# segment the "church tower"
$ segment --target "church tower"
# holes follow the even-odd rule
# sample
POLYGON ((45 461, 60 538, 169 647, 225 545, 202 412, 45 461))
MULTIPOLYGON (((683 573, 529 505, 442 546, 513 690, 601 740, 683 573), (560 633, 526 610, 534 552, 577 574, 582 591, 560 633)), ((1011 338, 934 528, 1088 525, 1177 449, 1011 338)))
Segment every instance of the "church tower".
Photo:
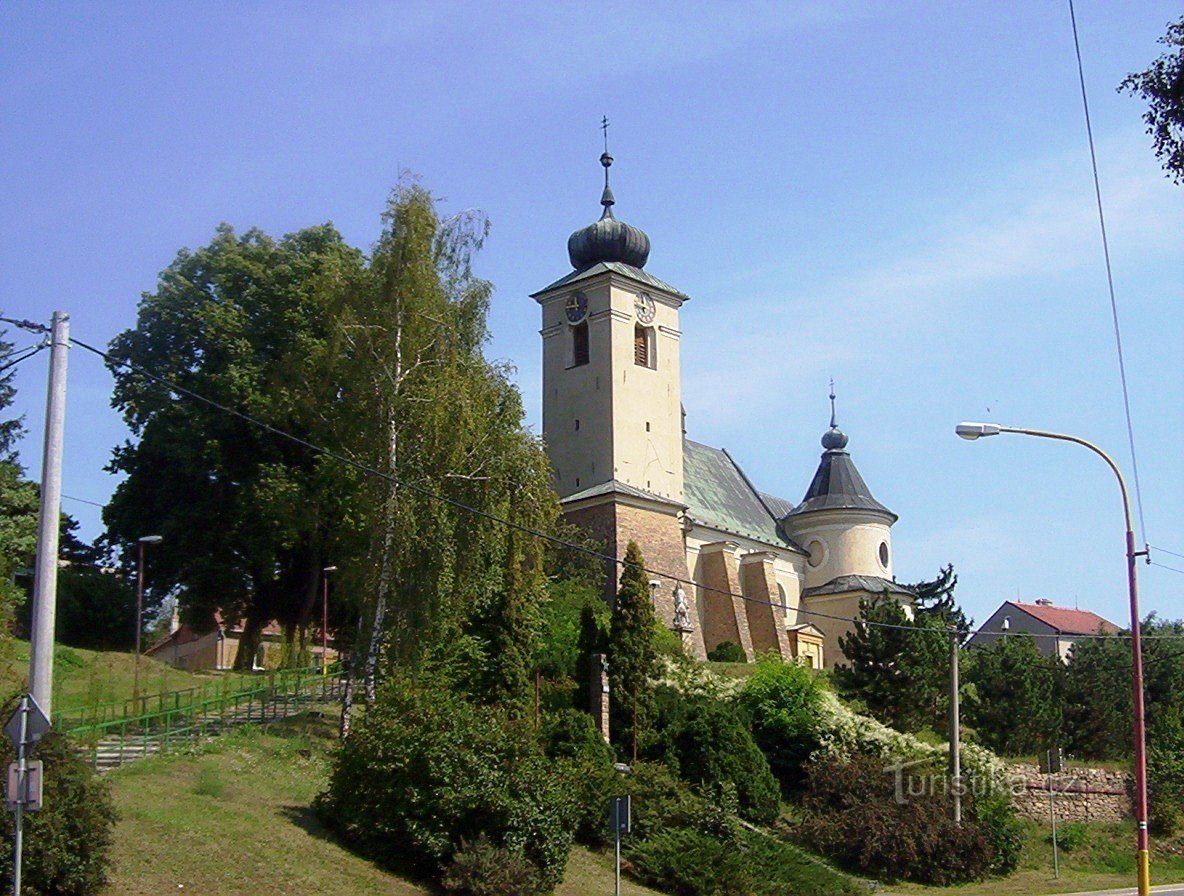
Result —
MULTIPOLYGON (((608 172, 614 160, 606 149, 600 159, 605 176, 600 219, 570 235, 567 246, 572 271, 532 296, 542 309, 543 436, 565 519, 585 529, 620 561, 632 539, 643 548, 658 619, 669 628, 678 625, 686 650, 696 656, 705 657, 701 627, 674 623, 677 605, 681 618, 698 618, 696 599, 689 586, 685 541, 684 456, 680 382, 680 344, 679 309, 689 297, 645 271, 651 243, 644 231, 616 219, 608 172)), ((617 588, 619 568, 606 569, 605 597, 611 599, 617 588)))
POLYGON ((606 151, 601 157, 605 178, 600 220, 573 233, 567 243, 572 272, 532 296, 542 307, 543 373, 543 432, 560 499, 615 482, 669 501, 682 502, 683 486, 679 310, 687 296, 644 271, 651 245, 644 231, 615 219, 609 173, 613 159, 606 151))

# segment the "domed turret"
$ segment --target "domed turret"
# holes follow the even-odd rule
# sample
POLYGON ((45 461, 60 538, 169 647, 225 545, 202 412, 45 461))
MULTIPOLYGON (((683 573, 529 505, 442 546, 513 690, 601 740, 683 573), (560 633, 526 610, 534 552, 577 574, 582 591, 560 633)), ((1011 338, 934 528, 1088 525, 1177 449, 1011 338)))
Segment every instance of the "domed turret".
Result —
POLYGON ((636 268, 643 268, 648 258, 650 243, 648 236, 640 229, 619 221, 614 217, 612 209, 615 199, 610 187, 608 171, 614 160, 606 150, 599 159, 605 170, 605 185, 601 201, 604 210, 599 220, 573 233, 568 240, 569 258, 574 269, 582 270, 600 262, 620 262, 636 268))

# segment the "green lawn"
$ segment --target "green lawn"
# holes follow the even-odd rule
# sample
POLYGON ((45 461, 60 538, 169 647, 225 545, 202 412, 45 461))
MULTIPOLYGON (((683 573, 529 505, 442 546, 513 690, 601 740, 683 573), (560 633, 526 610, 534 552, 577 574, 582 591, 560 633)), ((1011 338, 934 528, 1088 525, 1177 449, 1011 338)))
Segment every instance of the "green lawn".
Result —
MULTIPOLYGON (((135 656, 131 653, 86 650, 59 645, 54 649, 53 712, 74 708, 130 699, 133 693, 135 656)), ((215 679, 212 674, 200 675, 173 668, 155 658, 141 657, 141 693, 146 695, 189 688, 215 679)), ((28 685, 29 642, 16 640, 13 663, 0 669, 0 685, 5 693, 22 693, 28 685)))
MULTIPOLYGON (((961 896, 1037 896, 1041 894, 1072 893, 1135 886, 1135 831, 1133 822, 1118 824, 1070 825, 1067 835, 1078 840, 1071 850, 1060 851, 1060 879, 1054 878, 1052 849, 1048 827, 1029 823, 1026 828, 1026 842, 1020 868, 1017 873, 1007 878, 948 888, 938 888, 915 885, 891 885, 886 888, 890 894, 957 894, 961 896)), ((1153 841, 1152 885, 1184 882, 1184 842, 1177 838, 1156 848, 1153 841)))
MULTIPOLYGON (((120 815, 115 834, 114 855, 116 866, 103 896, 142 896, 165 893, 218 894, 222 896, 256 896, 260 893, 331 893, 335 896, 432 896, 432 892, 385 871, 339 846, 307 807, 325 785, 335 730, 332 706, 322 720, 293 720, 264 731, 249 727, 209 743, 190 753, 142 760, 108 775, 120 815)), ((559 896, 603 896, 613 891, 612 857, 577 849, 572 852, 565 880, 556 891, 559 896)), ((658 896, 653 891, 623 879, 624 896, 658 896)))

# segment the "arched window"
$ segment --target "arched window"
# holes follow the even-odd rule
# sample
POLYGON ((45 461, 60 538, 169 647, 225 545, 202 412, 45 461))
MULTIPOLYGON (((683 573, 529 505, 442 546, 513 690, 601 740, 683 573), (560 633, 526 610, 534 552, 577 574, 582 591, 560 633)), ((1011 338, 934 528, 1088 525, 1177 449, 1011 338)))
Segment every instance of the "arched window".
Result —
POLYGON ((589 336, 587 322, 582 322, 571 327, 571 366, 582 366, 589 364, 589 336))
POLYGON ((653 328, 637 325, 635 329, 634 338, 634 355, 635 365, 652 369, 656 369, 656 347, 653 328))

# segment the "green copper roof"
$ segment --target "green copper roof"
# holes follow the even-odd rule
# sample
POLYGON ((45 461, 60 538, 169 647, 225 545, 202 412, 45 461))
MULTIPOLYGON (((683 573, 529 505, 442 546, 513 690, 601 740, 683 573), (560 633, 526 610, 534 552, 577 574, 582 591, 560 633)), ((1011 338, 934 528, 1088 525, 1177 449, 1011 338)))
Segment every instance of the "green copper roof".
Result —
POLYGON ((688 513, 696 523, 714 529, 752 539, 774 547, 802 550, 782 532, 774 515, 793 505, 781 499, 763 495, 755 490, 742 471, 726 452, 689 440, 684 440, 684 498, 688 506, 688 513))

